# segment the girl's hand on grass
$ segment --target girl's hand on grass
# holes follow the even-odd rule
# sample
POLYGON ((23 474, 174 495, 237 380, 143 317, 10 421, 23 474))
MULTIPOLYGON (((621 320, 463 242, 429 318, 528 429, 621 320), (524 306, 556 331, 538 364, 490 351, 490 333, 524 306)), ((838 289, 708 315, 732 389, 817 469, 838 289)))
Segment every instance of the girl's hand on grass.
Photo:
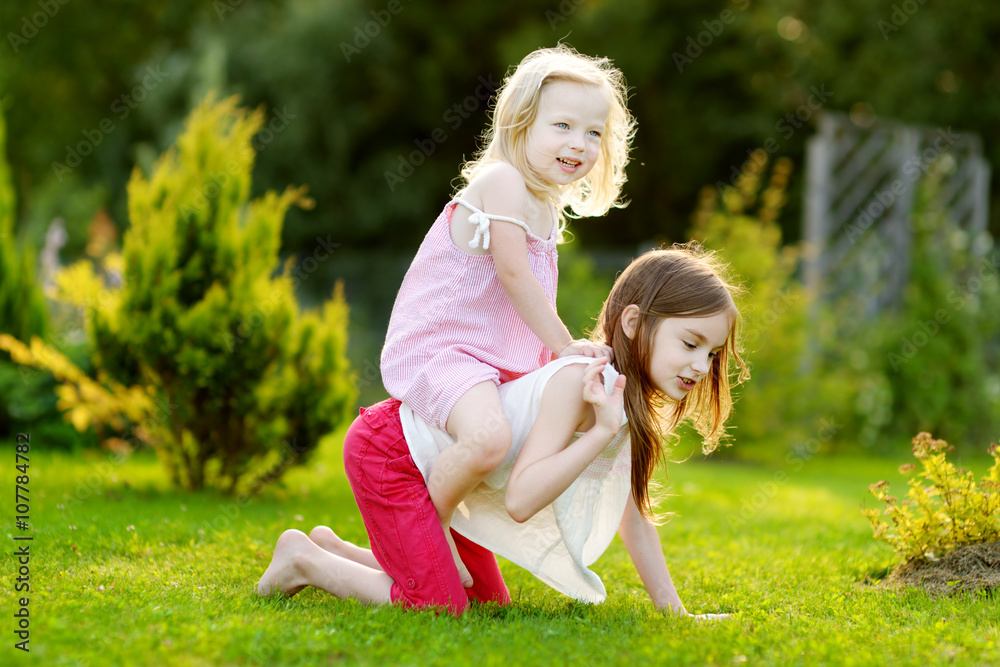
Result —
POLYGON ((583 399, 594 407, 596 420, 595 426, 613 434, 620 430, 623 413, 623 393, 626 382, 625 375, 619 375, 616 380, 612 395, 607 394, 602 373, 608 362, 607 357, 599 357, 589 364, 583 379, 583 399))
POLYGON ((717 614, 707 613, 705 614, 695 614, 691 615, 695 620, 702 621, 715 621, 727 619, 731 618, 731 614, 725 613, 717 614))
POLYGON ((595 358, 605 358, 609 360, 613 360, 613 349, 609 346, 596 344, 583 339, 572 340, 557 353, 557 358, 561 358, 574 355, 580 355, 595 358))

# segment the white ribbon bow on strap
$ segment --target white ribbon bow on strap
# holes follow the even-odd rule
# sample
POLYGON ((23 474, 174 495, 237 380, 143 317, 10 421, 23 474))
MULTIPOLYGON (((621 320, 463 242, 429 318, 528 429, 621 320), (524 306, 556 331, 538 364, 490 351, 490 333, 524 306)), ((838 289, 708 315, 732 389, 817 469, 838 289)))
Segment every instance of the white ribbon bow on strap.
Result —
POLYGON ((482 250, 489 250, 490 234, 489 228, 491 220, 488 215, 481 211, 477 211, 470 214, 468 218, 468 223, 476 226, 474 237, 468 244, 470 248, 477 249, 482 241, 482 250))

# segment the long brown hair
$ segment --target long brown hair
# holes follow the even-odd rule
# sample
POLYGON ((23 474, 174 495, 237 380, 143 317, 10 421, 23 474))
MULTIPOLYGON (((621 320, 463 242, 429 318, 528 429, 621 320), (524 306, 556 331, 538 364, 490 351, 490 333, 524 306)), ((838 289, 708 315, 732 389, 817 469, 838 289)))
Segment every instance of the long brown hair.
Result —
POLYGON ((628 378, 623 403, 629 424, 632 458, 631 485, 634 501, 646 519, 654 517, 648 489, 653 472, 663 458, 664 440, 682 421, 689 420, 703 439, 703 451, 707 453, 715 449, 725 434, 725 425, 732 408, 731 387, 749 379, 749 370, 738 349, 740 315, 733 296, 741 289, 731 281, 727 264, 694 242, 647 252, 632 262, 617 279, 602 309, 593 338, 595 342, 610 345, 614 352, 614 367, 628 378), (649 372, 654 334, 663 319, 674 317, 707 317, 721 312, 732 314, 733 326, 725 345, 714 358, 708 375, 680 401, 670 400, 653 385, 649 372), (621 322, 624 309, 631 304, 637 305, 641 314, 631 340, 625 333, 621 322))

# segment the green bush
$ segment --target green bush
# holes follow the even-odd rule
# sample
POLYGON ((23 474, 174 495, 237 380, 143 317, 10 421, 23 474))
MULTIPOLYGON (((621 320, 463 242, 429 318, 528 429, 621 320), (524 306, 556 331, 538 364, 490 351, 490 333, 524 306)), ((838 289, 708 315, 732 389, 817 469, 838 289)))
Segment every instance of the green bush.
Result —
POLYGON ((910 221, 913 232, 909 276, 901 305, 869 317, 859 316, 866 307, 848 294, 836 304, 842 363, 851 370, 852 384, 857 390, 849 425, 859 446, 883 453, 913 432, 934 432, 953 442, 966 443, 990 439, 1000 427, 1000 319, 995 314, 1000 311, 1000 255, 987 234, 977 239, 948 219, 938 202, 938 168, 933 168, 917 190, 910 221))
POLYGON ((122 288, 107 290, 87 262, 68 267, 58 281, 62 298, 86 308, 97 373, 125 386, 154 386, 157 408, 141 423, 142 439, 154 443, 175 484, 195 489, 213 485, 234 494, 253 491, 305 457, 323 436, 345 422, 357 394, 346 357, 348 310, 339 286, 318 311, 300 313, 295 300, 293 278, 286 270, 276 272, 282 224, 287 209, 294 204, 310 206, 303 189, 290 189, 249 201, 254 153, 250 142, 263 123, 264 112, 239 110, 234 97, 218 103, 209 98, 192 113, 175 146, 159 158, 148 178, 135 169, 128 187, 131 228, 124 236, 122 288))
POLYGON ((938 559, 958 547, 1000 541, 1000 449, 993 443, 989 451, 994 460, 993 466, 978 484, 970 471, 958 469, 946 459, 946 452, 953 449, 946 441, 932 439, 931 435, 925 432, 913 437, 913 455, 921 465, 904 464, 899 471, 910 476, 907 497, 902 502, 890 495, 888 482, 880 481, 870 486, 870 492, 887 506, 884 510, 862 510, 872 525, 875 538, 888 544, 905 560, 938 559), (892 524, 882 521, 882 516, 888 517, 892 524))
POLYGON ((767 162, 766 153, 757 150, 734 187, 704 189, 691 234, 709 248, 717 249, 732 265, 734 272, 745 280, 746 294, 739 305, 744 318, 740 341, 752 369, 752 380, 739 388, 730 431, 737 447, 719 452, 733 456, 766 459, 796 456, 804 460, 831 446, 839 435, 849 406, 850 385, 843 371, 825 361, 835 338, 828 319, 820 312, 810 295, 796 279, 799 252, 796 246, 782 246, 781 230, 776 221, 785 201, 785 190, 792 165, 787 158, 776 161, 766 188, 762 188, 767 162))
MULTIPOLYGON (((98 441, 93 430, 77 431, 72 424, 62 418, 59 400, 57 393, 61 385, 59 380, 50 374, 31 367, 10 361, 4 345, 0 343, 0 356, 5 357, 0 363, 0 425, 0 436, 13 441, 13 433, 28 432, 49 450, 74 450, 84 447, 95 447, 98 441)), ((76 364, 88 368, 88 345, 65 345, 63 350, 76 364)))
MULTIPOLYGON (((578 240, 559 245, 559 285, 557 293, 557 311, 560 317, 574 338, 588 338, 596 326, 600 310, 614 283, 614 272, 600 271, 593 256, 582 251, 578 240)), ((618 268, 624 268, 626 261, 618 268)))
POLYGON ((1000 426, 1000 303, 1000 254, 990 243, 985 248, 949 220, 937 203, 937 186, 933 171, 928 182, 918 190, 912 217, 913 238, 911 272, 902 309, 897 313, 889 313, 863 333, 867 339, 882 343, 876 361, 885 377, 892 420, 887 436, 894 438, 921 431, 934 432, 953 442, 983 441, 994 436, 1000 426))
POLYGON ((806 459, 825 449, 851 447, 885 452, 905 433, 934 430, 954 440, 971 441, 990 437, 1000 425, 1000 318, 1000 283, 997 279, 1000 257, 987 239, 974 239, 950 222, 937 204, 936 173, 919 189, 911 220, 914 233, 910 275, 902 307, 866 317, 852 294, 829 306, 819 302, 797 281, 799 247, 781 245, 781 231, 775 221, 783 205, 789 165, 779 158, 765 188, 766 154, 757 151, 733 187, 706 190, 695 218, 694 236, 722 253, 746 280, 750 297, 740 306, 746 318, 742 339, 753 368, 753 381, 742 388, 732 423, 738 445, 732 455, 771 459, 782 454, 806 459), (773 444, 791 443, 791 451, 773 444))
POLYGON ((36 251, 28 242, 18 244, 15 233, 15 222, 17 211, 9 164, 6 159, 6 125, 0 113, 0 331, 25 339, 33 335, 44 335, 47 328, 47 316, 44 296, 35 278, 36 251))
MULTIPOLYGON (((28 240, 18 241, 15 229, 17 210, 9 165, 6 158, 6 124, 0 113, 0 331, 26 340, 32 336, 45 336, 48 329, 48 317, 44 295, 36 279, 36 252, 28 240)), ((68 434, 55 409, 54 380, 46 375, 15 364, 6 353, 0 352, 0 436, 6 440, 12 432, 29 431, 36 437, 50 445, 56 442, 65 444, 68 434)))

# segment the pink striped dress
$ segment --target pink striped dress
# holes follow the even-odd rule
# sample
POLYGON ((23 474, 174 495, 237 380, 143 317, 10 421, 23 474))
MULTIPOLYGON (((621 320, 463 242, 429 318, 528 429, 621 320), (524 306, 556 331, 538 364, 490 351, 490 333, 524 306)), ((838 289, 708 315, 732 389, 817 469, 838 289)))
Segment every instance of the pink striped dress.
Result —
POLYGON ((482 238, 484 250, 489 247, 489 224, 518 224, 526 230, 530 269, 542 287, 549 302, 555 307, 557 278, 556 224, 547 240, 531 234, 524 222, 486 214, 458 197, 449 202, 429 230, 405 276, 394 305, 381 358, 381 373, 387 393, 410 406, 423 420, 444 430, 452 408, 461 396, 479 382, 490 380, 498 385, 543 367, 553 356, 515 311, 499 280, 491 254, 472 255, 455 246, 450 233, 450 220, 459 203, 472 211, 468 222, 477 225, 475 244, 482 238))

